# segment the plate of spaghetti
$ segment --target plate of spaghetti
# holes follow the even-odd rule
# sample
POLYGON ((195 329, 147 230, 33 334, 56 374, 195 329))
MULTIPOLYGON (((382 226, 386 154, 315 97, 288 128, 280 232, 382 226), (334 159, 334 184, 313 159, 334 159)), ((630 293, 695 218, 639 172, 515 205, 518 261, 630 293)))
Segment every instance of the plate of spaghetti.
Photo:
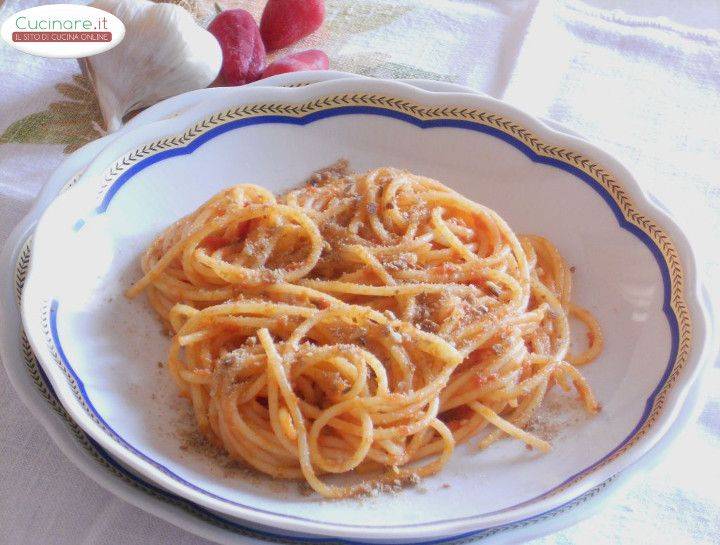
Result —
POLYGON ((87 169, 84 182, 55 200, 38 224, 23 300, 23 320, 34 351, 68 413, 118 462, 175 494, 273 534, 338 537, 371 542, 449 539, 557 510, 632 464, 659 440, 681 407, 705 347, 705 319, 699 306, 692 249, 676 226, 648 201, 624 167, 590 144, 556 132, 527 115, 492 99, 457 93, 428 93, 396 82, 336 80, 294 89, 245 89, 241 95, 214 97, 175 118, 138 127, 112 142, 87 169))

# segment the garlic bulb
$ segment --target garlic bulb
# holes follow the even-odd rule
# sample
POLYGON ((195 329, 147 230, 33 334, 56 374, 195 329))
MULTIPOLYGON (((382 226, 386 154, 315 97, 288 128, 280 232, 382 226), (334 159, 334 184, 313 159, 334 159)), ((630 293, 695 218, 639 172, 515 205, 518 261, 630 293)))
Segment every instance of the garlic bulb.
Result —
POLYGON ((81 59, 81 67, 94 85, 107 130, 111 132, 121 128, 124 115, 136 109, 149 106, 161 100, 181 93, 206 87, 217 77, 222 61, 221 49, 215 37, 198 25, 187 11, 177 5, 166 3, 157 4, 146 0, 97 0, 90 5, 114 14, 125 24, 126 32, 123 41, 113 49, 97 55, 81 59))

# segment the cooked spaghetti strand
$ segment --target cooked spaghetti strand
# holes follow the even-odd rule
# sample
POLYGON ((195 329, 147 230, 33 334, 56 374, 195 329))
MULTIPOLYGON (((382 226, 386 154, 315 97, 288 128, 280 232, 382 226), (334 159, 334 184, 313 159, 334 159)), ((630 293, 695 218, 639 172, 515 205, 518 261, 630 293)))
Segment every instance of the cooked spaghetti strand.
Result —
POLYGON ((332 499, 366 493, 374 486, 399 486, 441 470, 457 445, 477 436, 482 448, 507 435, 545 453, 550 443, 523 430, 555 382, 566 391, 574 386, 589 413, 600 407, 578 366, 591 362, 602 352, 603 340, 599 324, 592 314, 571 302, 571 270, 556 247, 542 236, 517 236, 497 213, 456 193, 435 180, 388 167, 353 176, 339 166, 315 174, 307 184, 278 198, 256 185, 239 185, 223 191, 158 236, 140 261, 145 275, 126 291, 131 298, 146 290, 150 303, 173 335, 168 360, 171 374, 193 407, 199 430, 234 457, 275 478, 304 479, 316 492, 332 499), (570 316, 586 324, 588 344, 570 355, 570 316), (353 471, 364 477, 360 483, 339 486, 329 482, 329 476, 353 471))

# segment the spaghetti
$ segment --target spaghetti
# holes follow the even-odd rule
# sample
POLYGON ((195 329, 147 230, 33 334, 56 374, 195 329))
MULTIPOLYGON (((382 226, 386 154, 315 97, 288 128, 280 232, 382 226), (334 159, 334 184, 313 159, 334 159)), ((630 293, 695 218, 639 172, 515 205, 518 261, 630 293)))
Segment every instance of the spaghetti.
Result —
POLYGON ((127 293, 130 298, 145 290, 154 309, 173 334, 167 365, 181 390, 191 400, 199 429, 232 456, 275 478, 303 479, 322 496, 336 498, 357 495, 387 483, 405 483, 441 470, 457 445, 478 436, 481 449, 507 434, 545 453, 550 444, 524 430, 551 385, 576 389, 587 411, 594 413, 600 408, 577 366, 590 362, 602 351, 602 334, 593 315, 571 303, 571 271, 557 249, 541 236, 517 236, 497 213, 430 179, 388 167, 353 176, 340 164, 314 175, 305 185, 278 198, 258 186, 239 185, 222 192, 162 233, 141 258, 144 275, 127 293), (587 326, 589 343, 583 353, 569 354, 571 315, 587 326), (321 476, 351 472, 373 476, 355 485, 329 485, 321 476))

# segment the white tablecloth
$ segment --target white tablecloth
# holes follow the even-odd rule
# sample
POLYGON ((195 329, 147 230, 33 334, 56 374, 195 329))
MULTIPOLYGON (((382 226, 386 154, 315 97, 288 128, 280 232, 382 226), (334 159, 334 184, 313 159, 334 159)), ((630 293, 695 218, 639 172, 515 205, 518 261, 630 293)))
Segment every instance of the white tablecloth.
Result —
MULTIPOLYGON (((321 46, 332 52, 331 67, 387 77, 434 77, 465 84, 572 127, 622 160, 642 183, 680 219, 700 252, 704 277, 716 300, 720 300, 720 260, 711 251, 720 241, 720 33, 720 9, 718 0, 581 1, 527 0, 419 0, 406 2, 327 0, 328 18, 322 31, 300 46, 321 46)), ((0 371, 0 542, 9 544, 110 545, 207 543, 127 504, 98 487, 70 464, 26 411, 0 371)), ((720 542, 720 366, 714 361, 704 378, 703 410, 654 467, 641 471, 610 500, 601 512, 570 528, 533 542, 547 544, 708 544, 720 542)), ((82 88, 68 85, 77 69, 73 61, 42 59, 19 53, 0 44, 0 216, 1 241, 28 209, 49 173, 63 159, 63 148, 71 149, 102 132, 100 127, 87 125, 82 131, 73 124, 73 105, 63 107, 64 115, 47 108, 63 94, 66 101, 85 101, 82 88)), ((0 1, 0 19, 37 1, 0 1)), ((260 0, 228 1, 224 4, 246 5, 256 14, 262 9, 260 0)))

